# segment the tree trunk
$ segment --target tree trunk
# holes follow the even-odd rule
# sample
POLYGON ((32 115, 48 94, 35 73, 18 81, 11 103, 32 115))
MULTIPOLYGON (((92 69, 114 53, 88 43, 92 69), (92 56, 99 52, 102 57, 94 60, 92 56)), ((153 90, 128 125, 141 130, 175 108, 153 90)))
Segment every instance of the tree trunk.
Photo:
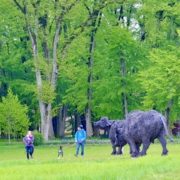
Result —
MULTIPOLYGON (((44 138, 46 142, 49 138, 53 138, 54 136, 52 124, 51 109, 51 104, 46 105, 48 104, 43 103, 41 98, 39 98, 40 113, 41 117, 41 131, 44 135, 44 138)), ((34 38, 30 29, 28 31, 31 38, 33 53, 34 54, 35 68, 36 77, 37 87, 39 97, 42 97, 40 89, 41 90, 42 88, 42 79, 40 70, 38 66, 40 62, 38 60, 38 54, 36 40, 36 35, 34 38)))
MULTIPOLYGON (((60 25, 58 24, 56 28, 53 44, 53 59, 52 66, 51 83, 51 87, 54 91, 55 89, 55 85, 56 83, 58 70, 57 65, 57 46, 59 39, 60 29, 60 25)), ((47 128, 50 128, 48 129, 47 129, 48 135, 44 136, 46 137, 45 140, 51 139, 54 138, 54 134, 52 122, 51 111, 51 104, 48 104, 48 108, 46 109, 47 115, 47 121, 46 119, 47 124, 47 128)), ((49 52, 48 54, 50 54, 49 52)), ((50 67, 49 69, 51 69, 50 67)), ((46 133, 45 131, 44 133, 46 133)))
POLYGON ((169 118, 170 112, 170 108, 168 107, 165 111, 165 117, 167 121, 167 125, 169 125, 169 118))
POLYGON ((75 133, 77 129, 78 125, 82 124, 81 123, 81 119, 80 116, 78 112, 76 112, 75 117, 75 121, 73 133, 75 133))
POLYGON ((122 93, 123 97, 123 101, 124 111, 125 119, 127 117, 128 113, 128 109, 127 102, 126 93, 122 93))
POLYGON ((165 117, 167 121, 167 127, 170 135, 171 133, 172 135, 171 127, 170 129, 169 117, 171 109, 172 103, 171 99, 169 102, 168 100, 168 106, 165 111, 165 117))
POLYGON ((10 118, 8 116, 8 138, 9 146, 11 142, 10 141, 10 126, 11 128, 10 122, 10 118))
POLYGON ((169 119, 170 112, 170 108, 168 107, 165 111, 165 117, 167 121, 167 128, 170 135, 172 134, 172 132, 170 128, 169 119))
POLYGON ((61 111, 62 107, 60 107, 58 111, 58 116, 56 118, 56 137, 58 137, 59 139, 60 135, 60 122, 62 118, 62 109, 61 111))
POLYGON ((45 105, 47 104, 42 103, 41 106, 42 107, 40 111, 41 113, 41 132, 43 133, 45 141, 48 141, 49 137, 52 134, 49 134, 50 126, 50 121, 53 119, 50 117, 51 105, 52 104, 45 105))
POLYGON ((8 130, 8 140, 9 146, 11 142, 10 141, 10 130, 8 130))
POLYGON ((63 138, 64 136, 65 126, 65 122, 67 115, 67 109, 68 109, 67 105, 64 105, 63 107, 59 109, 58 126, 59 124, 58 131, 59 131, 58 134, 60 138, 63 138))
POLYGON ((91 110, 89 105, 88 107, 87 105, 85 114, 86 124, 86 129, 87 137, 91 137, 93 134, 92 126, 91 121, 91 110))
POLYGON ((92 90, 90 86, 91 86, 92 82, 92 71, 93 61, 92 54, 94 51, 95 39, 95 35, 93 31, 91 36, 90 43, 90 55, 91 53, 88 64, 88 69, 89 67, 90 73, 88 79, 89 86, 88 91, 88 103, 86 107, 85 113, 86 125, 87 136, 90 137, 94 134, 93 133, 91 121, 91 106, 92 94, 92 90))
MULTIPOLYGON (((118 21, 122 21, 122 24, 124 24, 124 10, 123 5, 121 5, 119 11, 118 21)), ((117 8, 115 11, 115 14, 117 14, 117 8)), ((117 22, 117 26, 119 26, 119 24, 121 23, 117 22)))
MULTIPOLYGON (((41 116, 41 131, 44 135, 44 138, 46 142, 48 139, 52 139, 54 136, 53 128, 52 124, 51 109, 51 105, 50 103, 48 104, 43 103, 41 99, 39 99, 40 112, 41 116)), ((32 43, 32 47, 33 51, 35 64, 36 74, 36 78, 37 86, 39 97, 41 97, 40 90, 42 87, 42 79, 40 70, 38 66, 40 63, 38 60, 37 41, 36 43, 37 35, 38 23, 35 23, 35 32, 33 35, 30 29, 28 21, 27 22, 27 26, 30 37, 32 43)), ((51 86, 54 91, 57 77, 58 68, 57 70, 57 61, 56 63, 57 57, 57 46, 59 38, 60 29, 60 25, 57 25, 55 34, 54 38, 53 47, 53 59, 51 80, 48 74, 48 76, 46 79, 46 80, 51 82, 51 86)), ((47 58, 49 58, 49 52, 47 52, 47 58)), ((48 47, 46 47, 46 52, 48 49, 48 47)), ((49 69, 51 69, 50 67, 49 69)))
MULTIPOLYGON (((128 111, 127 96, 125 90, 124 91, 122 94, 122 101, 124 112, 124 116, 126 119, 127 114, 128 116, 128 111)), ((121 74, 122 78, 125 78, 126 75, 125 62, 124 58, 121 58, 120 60, 120 64, 121 74)), ((120 7, 119 15, 118 20, 118 21, 122 21, 124 25, 124 9, 122 4, 120 7)), ((130 25, 131 14, 131 10, 132 6, 131 6, 128 17, 127 18, 127 27, 131 26, 130 25)), ((122 86, 124 90, 125 88, 126 84, 124 80, 122 80, 122 86)), ((120 23, 117 23, 117 27, 119 24, 120 23)), ((115 14, 117 13, 115 10, 115 14)))
MULTIPOLYGON (((123 104, 124 109, 124 113, 125 119, 128 114, 128 110, 127 99, 126 94, 124 91, 122 94, 123 104)), ((123 58, 122 57, 120 61, 121 63, 121 74, 122 78, 125 78, 126 75, 125 62, 123 58)), ((122 80, 122 86, 124 90, 126 85, 126 84, 124 80, 122 80)))
POLYGON ((38 17, 37 12, 38 14, 37 10, 35 10, 36 14, 35 17, 35 21, 34 34, 31 30, 27 15, 26 8, 26 6, 24 6, 24 11, 26 22, 27 29, 29 34, 32 46, 33 53, 35 66, 36 81, 37 85, 37 89, 39 97, 39 103, 41 119, 41 132, 42 132, 44 136, 44 140, 47 141, 48 139, 49 129, 49 125, 50 111, 51 105, 45 105, 45 103, 43 103, 41 98, 42 81, 41 72, 39 68, 40 63, 38 59, 38 55, 37 40, 38 22, 37 15, 38 17))
POLYGON ((165 117, 167 121, 167 124, 169 124, 169 117, 172 104, 172 100, 169 100, 168 102, 168 106, 165 111, 165 117))
POLYGON ((59 130, 58 134, 59 136, 57 137, 63 138, 64 136, 65 122, 63 116, 63 107, 59 109, 59 115, 58 120, 59 122, 58 125, 59 123, 58 132, 59 130))
POLYGON ((100 131, 99 128, 94 127, 94 132, 93 136, 98 137, 100 135, 100 131))

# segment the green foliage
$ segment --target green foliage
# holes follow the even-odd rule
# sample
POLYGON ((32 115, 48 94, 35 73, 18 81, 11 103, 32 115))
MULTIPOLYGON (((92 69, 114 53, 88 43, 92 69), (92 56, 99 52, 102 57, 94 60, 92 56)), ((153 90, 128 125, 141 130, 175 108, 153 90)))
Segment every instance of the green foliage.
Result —
POLYGON ((38 99, 42 101, 42 102, 47 104, 52 103, 55 98, 56 94, 50 83, 46 83, 44 82, 42 86, 39 90, 38 95, 38 99))
POLYGON ((178 97, 180 96, 179 87, 180 70, 179 69, 180 63, 179 59, 180 55, 178 52, 178 48, 169 45, 167 50, 154 49, 150 54, 148 58, 149 60, 149 65, 148 69, 145 70, 140 72, 140 78, 142 89, 143 87, 146 92, 146 96, 144 98, 143 103, 145 108, 148 109, 155 107, 160 110, 164 110, 168 107, 168 103, 169 101, 173 101, 172 108, 174 109, 172 114, 176 115, 175 116, 174 118, 178 118, 178 114, 179 114, 175 109, 178 105, 179 107, 179 102, 178 97))
POLYGON ((179 50, 178 46, 179 42, 179 36, 178 32, 179 26, 179 10, 180 4, 177 0, 171 3, 168 1, 158 1, 155 0, 151 1, 145 1, 141 9, 138 13, 139 17, 139 21, 141 21, 141 25, 145 33, 145 38, 141 45, 146 47, 149 52, 147 55, 147 61, 143 63, 144 69, 141 70, 140 74, 140 78, 138 78, 145 96, 142 99, 143 109, 150 109, 154 108, 162 112, 164 112, 168 107, 170 110, 170 114, 169 121, 173 122, 179 119, 179 89, 179 50), (142 14, 145 14, 144 18, 142 18, 142 14))
POLYGON ((42 145, 44 142, 43 134, 42 134, 37 131, 33 131, 34 139, 34 145, 37 146, 42 145))
MULTIPOLYGON (((180 7, 180 2, 176 0, 171 1, 167 0, 128 0, 124 1, 120 0, 96 1, 86 0, 78 1, 74 0, 48 1, 50 0, 38 1, 26 0, 27 15, 22 14, 24 2, 20 0, 16 0, 22 8, 19 10, 17 4, 12 0, 1 0, 0 23, 0 93, 3 97, 3 103, 9 87, 16 94, 22 103, 27 104, 28 108, 26 112, 28 115, 33 127, 39 126, 40 115, 38 101, 39 99, 45 104, 52 103, 52 107, 51 116, 57 116, 58 108, 65 104, 68 105, 68 110, 71 115, 75 112, 82 114, 89 102, 91 108, 92 116, 95 120, 104 115, 111 117, 120 119, 124 118, 124 109, 123 94, 126 94, 128 111, 139 109, 150 109, 154 108, 164 113, 166 109, 170 106, 170 120, 175 122, 179 117, 180 105, 179 76, 179 65, 180 15, 179 11, 180 7), (37 42, 37 60, 35 63, 32 48, 32 44, 27 29, 28 22, 31 31, 37 42), (55 34, 54 33, 58 25, 61 26, 59 34, 58 44, 55 54, 57 57, 56 64, 52 61, 54 57, 53 48, 55 34), (55 64, 57 68, 58 77, 54 88, 51 81, 53 66, 55 64), (42 84, 37 86, 35 72, 38 68, 40 77, 42 84), (94 50, 90 52, 92 34, 95 38, 94 50), (88 102, 88 89, 92 89, 92 100, 88 102), (93 59, 92 69, 88 67, 89 58, 93 59), (93 78, 92 83, 88 83, 88 76, 92 73, 93 78), (125 65, 123 68, 122 61, 123 60, 125 65), (124 67, 124 75, 121 74, 124 67)), ((9 126, 5 124, 5 115, 1 114, 0 122, 6 132, 9 126)), ((18 113, 14 109, 12 114, 18 113)), ((2 107, 0 111, 5 112, 2 107)))
POLYGON ((128 110, 138 109, 139 97, 135 96, 135 92, 139 90, 136 82, 135 81, 136 75, 140 67, 141 60, 140 58, 142 53, 140 51, 141 48, 139 47, 137 42, 132 38, 129 32, 124 28, 119 28, 119 26, 111 27, 105 27, 101 27, 107 30, 102 31, 98 31, 97 43, 97 47, 95 53, 95 58, 93 74, 98 79, 94 79, 93 88, 93 103, 95 103, 93 110, 95 111, 98 117, 106 115, 112 118, 124 118, 124 114, 123 110, 124 106, 122 93, 126 93, 128 100, 128 110), (122 58, 125 63, 125 76, 122 75, 122 64, 121 62, 122 58))
POLYGON ((84 112, 84 109, 88 101, 87 100, 87 90, 89 86, 88 82, 88 76, 89 74, 87 62, 88 62, 88 52, 89 38, 85 37, 83 33, 81 37, 80 35, 76 40, 73 41, 68 50, 66 58, 63 61, 61 65, 61 69, 62 73, 61 72, 60 78, 63 79, 65 78, 69 80, 69 85, 67 89, 66 88, 66 93, 64 97, 63 98, 63 103, 67 103, 72 105, 73 106, 77 106, 78 111, 82 113, 84 112), (84 44, 88 44, 85 47, 84 44))
POLYGON ((25 105, 21 105, 21 104, 16 94, 14 96, 11 89, 8 89, 8 93, 6 97, 2 97, 2 101, 0 104, 0 122, 1 132, 3 132, 7 134, 12 135, 15 137, 21 137, 25 134, 27 130, 29 125, 30 125, 28 116, 27 115, 27 108, 25 105))

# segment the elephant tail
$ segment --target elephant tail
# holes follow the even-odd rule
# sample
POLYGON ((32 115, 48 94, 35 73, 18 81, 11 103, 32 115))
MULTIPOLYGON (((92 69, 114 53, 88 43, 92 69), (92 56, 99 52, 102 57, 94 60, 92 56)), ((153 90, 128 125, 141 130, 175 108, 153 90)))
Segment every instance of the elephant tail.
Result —
POLYGON ((161 119, 165 130, 166 134, 169 138, 171 142, 175 142, 174 141, 170 135, 169 135, 167 127, 165 122, 166 122, 165 116, 164 118, 161 114, 161 119))

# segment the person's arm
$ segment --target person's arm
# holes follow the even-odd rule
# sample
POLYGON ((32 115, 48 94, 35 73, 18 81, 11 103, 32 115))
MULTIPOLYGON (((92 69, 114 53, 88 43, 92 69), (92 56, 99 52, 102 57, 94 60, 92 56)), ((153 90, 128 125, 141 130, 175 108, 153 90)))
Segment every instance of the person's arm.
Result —
POLYGON ((85 141, 86 139, 86 132, 87 131, 83 130, 83 137, 82 141, 85 141))
POLYGON ((86 131, 84 129, 84 138, 86 141, 86 131))
POLYGON ((24 145, 25 143, 26 147, 28 144, 26 136, 23 138, 24 145))
POLYGON ((75 143, 77 143, 77 131, 75 134, 75 143))

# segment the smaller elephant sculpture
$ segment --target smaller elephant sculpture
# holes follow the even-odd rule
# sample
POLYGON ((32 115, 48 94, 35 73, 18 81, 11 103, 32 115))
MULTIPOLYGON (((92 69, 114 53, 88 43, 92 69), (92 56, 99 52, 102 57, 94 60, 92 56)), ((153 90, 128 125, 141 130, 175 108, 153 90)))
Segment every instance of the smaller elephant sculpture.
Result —
POLYGON ((94 121, 94 126, 99 128, 101 129, 105 129, 109 128, 109 136, 112 146, 113 151, 112 151, 111 155, 119 155, 123 153, 122 151, 122 147, 128 143, 125 140, 122 136, 118 136, 120 137, 117 141, 116 137, 117 139, 117 133, 116 133, 119 129, 119 131, 123 131, 123 129, 125 124, 125 120, 111 120, 107 117, 102 117, 99 121, 95 122, 94 121), (117 152, 116 147, 118 147, 118 151, 117 152))

